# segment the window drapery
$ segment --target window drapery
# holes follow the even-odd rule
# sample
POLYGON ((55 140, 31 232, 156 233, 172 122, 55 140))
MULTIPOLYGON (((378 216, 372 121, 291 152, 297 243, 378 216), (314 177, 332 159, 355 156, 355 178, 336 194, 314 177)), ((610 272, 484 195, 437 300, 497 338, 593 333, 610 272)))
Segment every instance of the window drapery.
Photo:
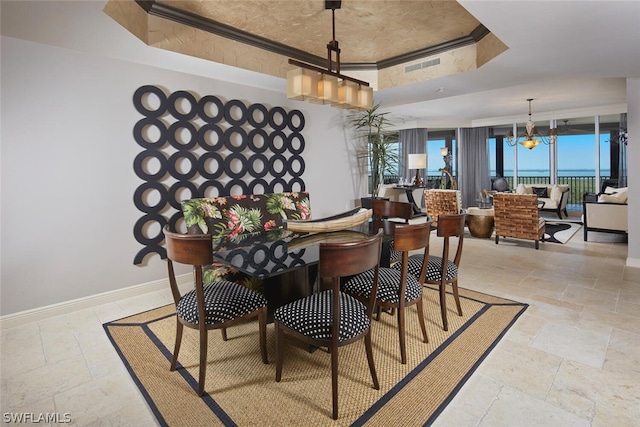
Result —
POLYGON ((489 134, 489 130, 486 126, 479 128, 463 128, 459 129, 459 149, 458 188, 461 192, 462 200, 462 204, 464 208, 476 205, 475 200, 480 197, 480 193, 484 190, 491 190, 491 182, 489 168, 488 140, 489 134))
MULTIPOLYGON (((399 167, 399 176, 405 179, 410 179, 411 171, 407 170, 408 160, 408 154, 419 154, 426 153, 426 147, 428 136, 428 130, 425 128, 418 128, 414 129, 404 129, 399 131, 399 140, 401 144, 401 159, 399 167)), ((426 177, 426 171, 422 174, 426 177)))

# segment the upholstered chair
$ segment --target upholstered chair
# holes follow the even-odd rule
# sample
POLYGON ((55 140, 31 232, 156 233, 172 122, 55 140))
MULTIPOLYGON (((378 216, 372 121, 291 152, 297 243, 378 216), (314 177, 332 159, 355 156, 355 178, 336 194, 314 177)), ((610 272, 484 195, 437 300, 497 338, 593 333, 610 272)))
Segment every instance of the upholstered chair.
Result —
MULTIPOLYGON (((419 275, 415 276, 408 272, 409 251, 422 250, 423 260, 428 256, 430 232, 430 222, 416 224, 398 225, 394 227, 394 246, 402 255, 399 269, 380 267, 379 283, 376 301, 378 307, 396 309, 398 325, 399 341, 402 364, 406 364, 407 360, 406 350, 405 313, 409 306, 416 305, 418 318, 423 336, 423 342, 428 343, 428 338, 425 323, 422 295, 423 291, 422 285, 426 272, 426 265, 422 265, 419 275)), ((373 292, 373 269, 352 278, 345 283, 344 290, 363 302, 369 301, 373 292)))
POLYGON ((166 225, 164 231, 167 253, 168 276, 176 310, 177 325, 175 345, 170 370, 175 371, 181 344, 184 326, 199 331, 200 345, 198 396, 204 395, 208 344, 208 331, 212 329, 222 329, 223 339, 227 339, 226 327, 258 317, 260 348, 263 363, 268 364, 266 343, 267 302, 264 296, 239 284, 223 280, 218 280, 204 286, 203 281, 203 267, 212 264, 212 244, 211 235, 185 234, 172 233, 166 225), (174 263, 193 265, 194 275, 194 288, 182 295, 177 284, 174 268, 174 263))
POLYGON ((366 353, 374 389, 379 390, 379 383, 374 362, 371 335, 371 320, 378 288, 379 268, 383 233, 381 229, 375 236, 358 241, 341 243, 321 243, 319 247, 320 255, 318 270, 319 281, 325 279, 331 282, 331 288, 279 307, 274 313, 276 358, 276 381, 280 383, 282 375, 285 334, 311 346, 328 348, 331 358, 332 396, 332 419, 338 419, 338 348, 364 339, 366 353), (340 280, 369 270, 373 271, 371 282, 372 291, 369 300, 364 303, 350 295, 341 291, 340 280))
MULTIPOLYGON (((439 289, 442 322, 444 331, 448 331, 448 324, 446 302, 446 285, 450 283, 456 305, 458 315, 462 317, 462 312, 458 289, 458 273, 461 260, 464 238, 465 214, 439 215, 436 236, 443 239, 443 247, 441 256, 417 254, 411 255, 408 260, 408 272, 417 277, 424 277, 422 283, 438 285, 439 289), (423 273, 424 265, 424 259, 427 255, 426 273, 423 273)), ((392 266, 400 270, 399 263, 392 266)))

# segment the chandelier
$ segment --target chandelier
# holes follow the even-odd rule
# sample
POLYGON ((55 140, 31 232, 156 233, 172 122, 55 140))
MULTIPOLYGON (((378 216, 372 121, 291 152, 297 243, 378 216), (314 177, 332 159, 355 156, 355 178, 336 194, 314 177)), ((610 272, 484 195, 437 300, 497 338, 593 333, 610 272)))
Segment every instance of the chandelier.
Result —
POLYGON ((335 10, 341 8, 341 1, 331 1, 325 0, 325 9, 332 9, 332 34, 333 38, 327 45, 328 61, 326 70, 315 66, 291 59, 287 62, 297 67, 287 73, 287 98, 295 100, 306 100, 313 103, 327 104, 339 108, 363 110, 370 110, 373 106, 373 89, 366 82, 340 74, 340 54, 339 43, 335 39, 335 10), (335 62, 333 59, 335 53, 335 62))
POLYGON ((540 134, 531 118, 532 115, 531 110, 531 101, 534 99, 527 99, 529 106, 528 120, 526 124, 524 133, 520 134, 515 138, 513 132, 510 128, 506 133, 507 143, 510 146, 514 146, 518 143, 528 149, 533 149, 541 143, 543 143, 547 145, 556 143, 558 132, 557 128, 550 129, 548 135, 540 134))

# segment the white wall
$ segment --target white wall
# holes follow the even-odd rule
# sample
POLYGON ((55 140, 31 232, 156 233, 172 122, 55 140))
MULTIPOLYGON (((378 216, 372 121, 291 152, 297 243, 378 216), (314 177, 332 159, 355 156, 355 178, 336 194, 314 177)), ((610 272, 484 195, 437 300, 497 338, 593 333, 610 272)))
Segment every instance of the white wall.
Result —
POLYGON ((636 78, 635 79, 627 78, 627 111, 628 133, 629 141, 627 155, 629 193, 628 232, 629 236, 628 241, 628 250, 627 265, 640 268, 640 222, 638 218, 640 215, 640 166, 638 168, 640 156, 640 79, 636 78))
POLYGON ((272 92, 43 44, 2 36, 1 114, 2 112, 1 227, 1 300, 0 315, 4 315, 166 278, 165 263, 156 255, 147 258, 145 265, 133 266, 133 257, 142 247, 133 237, 133 226, 142 213, 133 205, 133 192, 143 182, 133 173, 133 159, 142 149, 133 140, 132 127, 142 116, 133 108, 132 95, 138 87, 149 83, 164 87, 167 93, 179 90, 189 90, 201 96, 212 94, 228 100, 240 99, 246 102, 301 109, 307 121, 304 130, 306 167, 303 177, 310 192, 314 217, 319 217, 342 211, 351 206, 356 198, 346 146, 342 111, 328 107, 287 100, 283 92, 272 92))

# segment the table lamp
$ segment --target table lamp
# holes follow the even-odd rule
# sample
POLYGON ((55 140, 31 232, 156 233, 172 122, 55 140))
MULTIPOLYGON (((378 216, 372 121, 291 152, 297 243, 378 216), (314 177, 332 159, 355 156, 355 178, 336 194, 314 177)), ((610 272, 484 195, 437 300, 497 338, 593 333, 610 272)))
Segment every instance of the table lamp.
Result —
POLYGON ((423 186, 424 184, 421 178, 419 173, 420 169, 425 169, 427 165, 427 157, 425 153, 418 154, 408 154, 408 170, 416 169, 415 184, 417 186, 423 186))

